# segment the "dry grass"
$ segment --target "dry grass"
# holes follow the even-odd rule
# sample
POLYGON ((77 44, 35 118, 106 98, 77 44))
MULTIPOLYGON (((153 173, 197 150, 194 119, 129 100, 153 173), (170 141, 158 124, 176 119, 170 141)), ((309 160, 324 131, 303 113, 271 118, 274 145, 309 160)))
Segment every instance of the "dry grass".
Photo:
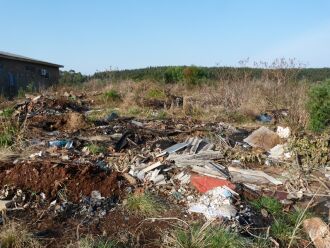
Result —
POLYGON ((37 248, 42 247, 39 242, 35 239, 33 237, 24 227, 16 223, 12 222, 2 227, 0 233, 0 247, 7 248, 37 248))
POLYGON ((230 231, 226 229, 222 226, 214 225, 210 222, 206 222, 203 226, 193 224, 185 228, 178 228, 173 231, 168 235, 164 236, 164 243, 162 247, 167 248, 171 247, 182 248, 215 248, 219 247, 226 248, 238 248, 249 247, 250 243, 245 239, 241 237, 236 233, 230 231))
POLYGON ((7 162, 12 161, 20 156, 19 154, 15 152, 10 148, 6 147, 2 147, 1 149, 0 147, 0 162, 7 162))
MULTIPOLYGON (((150 106, 144 106, 144 99, 157 98, 161 101, 170 100, 169 96, 178 96, 183 97, 183 108, 174 107, 168 104, 163 109, 169 117, 190 117, 194 119, 199 119, 215 121, 244 122, 254 120, 255 116, 261 113, 274 110, 285 109, 289 109, 289 115, 285 121, 293 126, 305 127, 307 125, 308 117, 305 105, 307 96, 307 92, 309 87, 307 83, 300 82, 295 84, 289 83, 278 86, 274 81, 249 81, 245 82, 225 81, 218 82, 213 85, 206 85, 193 87, 193 88, 178 84, 170 86, 152 82, 140 82, 124 81, 124 82, 113 84, 106 84, 98 91, 105 92, 113 89, 121 95, 122 101, 106 105, 106 107, 118 107, 121 113, 135 112, 138 116, 147 111, 150 106), (133 108, 140 111, 132 111, 133 108), (163 92, 166 92, 166 98, 163 92)), ((99 104, 103 103, 95 101, 99 104)))
POLYGON ((164 210, 163 206, 157 201, 154 197, 147 193, 142 193, 144 194, 134 194, 130 195, 127 199, 127 203, 125 204, 125 208, 130 212, 136 214, 144 216, 154 216, 164 210))
POLYGON ((87 237, 82 238, 75 243, 74 244, 70 244, 66 247, 69 248, 113 248, 118 247, 118 242, 110 240, 105 239, 101 237, 89 235, 85 236, 87 237))
POLYGON ((245 122, 254 120, 256 115, 274 110, 289 109, 289 116, 285 118, 285 122, 293 127, 307 127, 308 115, 306 107, 307 93, 309 89, 309 84, 305 82, 290 81, 291 76, 286 75, 270 76, 265 75, 262 80, 244 79, 221 80, 212 82, 211 84, 205 84, 189 87, 183 84, 179 84, 167 85, 159 82, 143 81, 136 82, 129 80, 114 83, 110 81, 92 80, 86 83, 78 89, 73 87, 57 88, 58 92, 70 91, 75 92, 88 92, 89 95, 94 95, 93 99, 96 106, 104 108, 118 108, 120 113, 148 117, 153 107, 145 103, 151 100, 157 100, 166 102, 162 110, 158 108, 158 111, 166 112, 166 117, 189 117, 195 119, 202 119, 208 121, 245 122), (104 95, 108 92, 116 92, 120 97, 120 101, 104 101, 104 95), (173 96, 183 97, 183 105, 179 108, 169 103, 173 102, 173 96))

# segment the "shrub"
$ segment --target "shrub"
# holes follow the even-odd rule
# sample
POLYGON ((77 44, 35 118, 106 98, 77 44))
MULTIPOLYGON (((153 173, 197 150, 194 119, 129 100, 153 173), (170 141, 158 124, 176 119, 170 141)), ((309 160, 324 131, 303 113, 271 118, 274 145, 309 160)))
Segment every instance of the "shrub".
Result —
POLYGON ((330 146, 330 142, 329 140, 330 136, 326 134, 316 137, 294 137, 290 139, 289 144, 289 148, 292 153, 298 155, 301 162, 302 169, 309 171, 313 168, 318 168, 322 166, 327 165, 330 161, 330 155, 329 150, 330 146))
POLYGON ((94 144, 89 144, 87 147, 91 154, 92 153, 94 155, 101 154, 99 153, 104 153, 106 152, 106 148, 105 147, 94 144))
POLYGON ((192 85, 196 85, 200 83, 200 80, 207 77, 207 74, 204 69, 194 66, 190 66, 183 69, 183 76, 186 84, 192 86, 192 85))
POLYGON ((147 98, 149 99, 153 99, 162 100, 166 99, 166 95, 165 95, 164 91, 159 89, 153 88, 154 89, 149 89, 146 95, 147 98))
POLYGON ((161 204, 157 202, 155 198, 149 194, 146 193, 137 195, 133 194, 131 195, 127 198, 126 209, 133 213, 138 214, 145 216, 152 216, 159 213, 159 212, 163 210, 163 208, 161 204))
POLYGON ((15 137, 17 133, 17 129, 10 121, 4 120, 0 125, 0 147, 7 147, 12 145, 15 141, 15 137))
POLYGON ((257 209, 260 210, 264 208, 273 215, 277 215, 282 213, 282 206, 280 202, 273 198, 263 196, 258 199, 252 202, 251 203, 252 206, 257 209))
POLYGON ((307 104, 310 116, 309 127, 314 131, 319 132, 323 130, 329 125, 330 121, 330 80, 328 80, 312 87, 309 93, 309 99, 308 104, 307 104))
POLYGON ((117 101, 121 99, 121 96, 120 95, 116 90, 112 89, 108 91, 103 94, 104 97, 106 101, 117 101))
POLYGON ((62 71, 60 72, 60 76, 59 83, 62 85, 74 85, 81 84, 87 80, 88 78, 87 76, 83 75, 79 72, 75 72, 74 70, 69 70, 71 71, 62 71))
POLYGON ((14 109, 12 108, 6 108, 2 110, 2 113, 0 110, 0 116, 7 118, 10 118, 14 112, 14 109))
POLYGON ((183 76, 182 67, 169 67, 165 70, 164 75, 164 82, 168 84, 169 83, 176 83, 180 82, 183 78, 183 76))

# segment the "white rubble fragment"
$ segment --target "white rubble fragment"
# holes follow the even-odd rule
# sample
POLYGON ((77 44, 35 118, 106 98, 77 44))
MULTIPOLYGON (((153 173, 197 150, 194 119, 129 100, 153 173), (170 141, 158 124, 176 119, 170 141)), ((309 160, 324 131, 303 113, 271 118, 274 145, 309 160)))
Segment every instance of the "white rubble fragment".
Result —
POLYGON ((137 178, 142 181, 143 179, 144 181, 145 176, 145 172, 141 171, 139 171, 136 175, 137 178))
POLYGON ((51 202, 50 205, 51 206, 55 206, 57 202, 57 200, 55 200, 51 202))
POLYGON ((99 200, 104 199, 104 197, 102 197, 100 192, 98 191, 92 191, 91 193, 91 197, 92 199, 99 200))
POLYGON ((61 159, 65 161, 68 161, 69 160, 69 156, 67 155, 62 155, 61 159))
POLYGON ((207 219, 213 219, 218 217, 222 217, 230 219, 235 216, 237 212, 235 208, 231 204, 232 193, 228 189, 224 187, 217 187, 208 191, 199 198, 197 202, 189 204, 188 212, 202 213, 207 219))
POLYGON ((288 159, 291 158, 291 154, 290 152, 286 152, 287 148, 287 144, 278 144, 269 151, 270 154, 269 157, 276 160, 288 159))
POLYGON ((40 194, 42 200, 45 200, 46 198, 46 194, 42 192, 40 194))
POLYGON ((33 159, 37 157, 42 157, 43 156, 43 152, 41 151, 34 153, 29 156, 29 157, 33 159))
POLYGON ((162 165, 163 164, 159 161, 155 163, 143 169, 142 168, 142 172, 144 172, 145 173, 150 171, 162 165))
POLYGON ((277 129, 276 133, 277 133, 280 138, 285 139, 289 138, 290 137, 291 131, 289 127, 283 128, 285 127, 278 126, 277 129))
POLYGON ((181 185, 186 184, 188 184, 190 181, 190 175, 185 173, 186 172, 181 171, 183 172, 181 172, 175 176, 174 175, 174 179, 176 179, 180 181, 181 185))

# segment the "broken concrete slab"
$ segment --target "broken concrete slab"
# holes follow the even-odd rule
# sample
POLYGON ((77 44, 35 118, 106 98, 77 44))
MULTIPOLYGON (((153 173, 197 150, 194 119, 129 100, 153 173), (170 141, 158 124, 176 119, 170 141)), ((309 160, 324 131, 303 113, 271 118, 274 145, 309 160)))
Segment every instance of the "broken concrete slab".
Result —
POLYGON ((169 161, 174 161, 177 167, 184 167, 190 165, 198 165, 202 166, 207 164, 213 160, 219 159, 223 158, 223 154, 219 151, 216 151, 209 150, 205 151, 202 151, 196 154, 170 154, 167 159, 169 161))
POLYGON ((274 132, 270 130, 266 127, 263 126, 258 129, 252 132, 248 137, 243 140, 251 146, 257 148, 261 148, 265 150, 266 151, 268 151, 275 146, 280 143, 280 138, 277 133, 274 132))
POLYGON ((228 169, 232 177, 232 182, 239 183, 244 183, 260 185, 263 184, 267 184, 271 183, 275 185, 279 185, 283 184, 282 182, 269 175, 262 171, 242 169, 230 166, 229 165, 228 169))
POLYGON ((189 144, 188 142, 184 142, 182 143, 178 143, 164 150, 164 151, 157 155, 157 157, 163 156, 167 154, 171 154, 180 150, 188 146, 189 144))
POLYGON ((217 171, 211 169, 198 166, 192 165, 194 166, 191 166, 193 172, 203 175, 217 178, 222 179, 227 179, 226 175, 222 174, 221 172, 217 171))

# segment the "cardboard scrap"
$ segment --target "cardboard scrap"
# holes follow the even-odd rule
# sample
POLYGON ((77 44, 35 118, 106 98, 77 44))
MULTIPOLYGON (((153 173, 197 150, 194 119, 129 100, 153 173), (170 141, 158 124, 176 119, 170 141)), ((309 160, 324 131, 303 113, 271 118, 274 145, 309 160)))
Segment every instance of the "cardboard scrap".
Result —
POLYGON ((270 130, 266 127, 263 126, 253 132, 248 137, 244 139, 244 142, 248 143, 250 146, 263 149, 266 151, 268 151, 275 146, 280 143, 280 138, 277 133, 274 132, 270 130))
POLYGON ((328 225, 321 220, 320 218, 316 217, 304 220, 303 225, 305 231, 309 236, 313 243, 316 248, 330 248, 330 233, 328 225))

